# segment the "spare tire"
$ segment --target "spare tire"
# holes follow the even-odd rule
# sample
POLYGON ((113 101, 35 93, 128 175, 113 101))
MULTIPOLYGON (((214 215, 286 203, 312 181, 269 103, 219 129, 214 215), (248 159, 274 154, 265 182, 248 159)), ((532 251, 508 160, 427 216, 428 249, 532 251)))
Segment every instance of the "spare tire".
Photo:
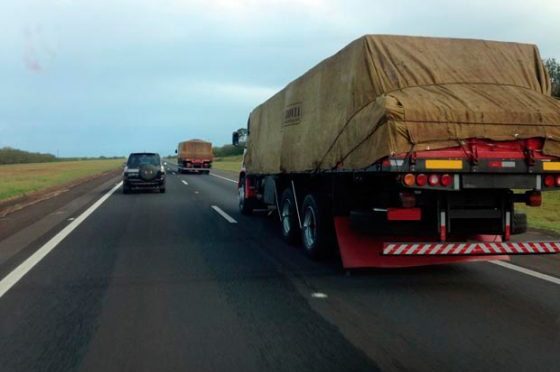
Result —
POLYGON ((527 220, 527 216, 525 213, 519 212, 514 212, 512 220, 512 227, 511 232, 513 235, 522 234, 526 232, 527 232, 528 225, 527 220))
POLYGON ((142 180, 147 182, 152 181, 156 178, 159 170, 159 168, 153 165, 141 165, 139 168, 139 175, 142 180))

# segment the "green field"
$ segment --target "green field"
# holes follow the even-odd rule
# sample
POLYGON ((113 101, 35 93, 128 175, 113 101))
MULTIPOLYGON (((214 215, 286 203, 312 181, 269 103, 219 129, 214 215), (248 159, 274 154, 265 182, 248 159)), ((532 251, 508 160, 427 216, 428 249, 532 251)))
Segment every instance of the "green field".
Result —
POLYGON ((226 171, 236 172, 240 172, 243 155, 237 155, 235 156, 225 157, 219 158, 215 158, 212 164, 213 168, 226 171))
POLYGON ((560 232, 560 191, 555 191, 551 192, 543 192, 543 205, 540 207, 530 207, 520 204, 515 204, 518 211, 526 212, 528 216, 529 227, 549 230, 557 232, 560 232))
POLYGON ((24 195, 49 188, 55 186, 65 184, 81 178, 120 168, 126 159, 117 159, 115 160, 93 160, 77 161, 23 164, 0 165, 0 201, 24 195))

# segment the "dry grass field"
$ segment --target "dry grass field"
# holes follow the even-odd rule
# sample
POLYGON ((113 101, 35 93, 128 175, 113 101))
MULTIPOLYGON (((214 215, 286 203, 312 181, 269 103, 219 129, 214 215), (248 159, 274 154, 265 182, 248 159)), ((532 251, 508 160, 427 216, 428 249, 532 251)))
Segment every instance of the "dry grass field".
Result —
POLYGON ((91 160, 60 162, 25 164, 0 165, 0 201, 28 194, 34 192, 43 190, 54 186, 61 185, 72 182, 84 177, 90 176, 112 170, 122 167, 124 159, 116 160, 91 160))

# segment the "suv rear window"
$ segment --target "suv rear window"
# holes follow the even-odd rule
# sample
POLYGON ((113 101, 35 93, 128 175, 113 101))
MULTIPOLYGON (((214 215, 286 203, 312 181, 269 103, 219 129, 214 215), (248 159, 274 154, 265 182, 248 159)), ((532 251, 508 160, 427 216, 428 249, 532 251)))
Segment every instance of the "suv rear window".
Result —
POLYGON ((149 154, 143 153, 141 154, 131 154, 126 165, 130 168, 137 168, 143 165, 147 165, 160 166, 160 158, 158 154, 149 154))

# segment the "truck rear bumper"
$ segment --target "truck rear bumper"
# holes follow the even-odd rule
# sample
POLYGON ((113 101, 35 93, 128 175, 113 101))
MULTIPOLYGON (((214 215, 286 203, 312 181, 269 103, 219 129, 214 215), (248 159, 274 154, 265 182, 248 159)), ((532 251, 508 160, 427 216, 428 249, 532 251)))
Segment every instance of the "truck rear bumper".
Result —
POLYGON ((542 254, 551 254, 560 253, 560 242, 470 242, 454 243, 450 242, 446 243, 404 243, 400 242, 392 243, 384 243, 382 254, 388 256, 464 256, 469 255, 474 256, 497 255, 519 255, 542 254))
POLYGON ((349 217, 335 217, 334 221, 343 268, 397 268, 478 261, 509 260, 509 255, 527 255, 560 253, 560 242, 501 242, 500 236, 488 235, 477 236, 473 237, 474 241, 441 243, 436 241, 419 243, 415 241, 415 237, 375 236, 357 231, 352 229, 349 217))

